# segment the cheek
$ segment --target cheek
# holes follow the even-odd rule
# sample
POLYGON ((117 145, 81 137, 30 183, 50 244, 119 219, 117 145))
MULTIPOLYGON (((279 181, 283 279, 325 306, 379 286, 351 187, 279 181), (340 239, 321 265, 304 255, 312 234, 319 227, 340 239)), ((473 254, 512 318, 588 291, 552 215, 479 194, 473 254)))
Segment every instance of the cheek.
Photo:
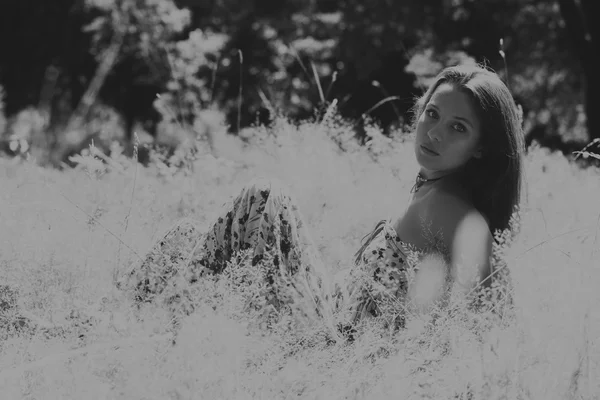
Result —
POLYGON ((425 136, 427 131, 427 124, 424 122, 420 120, 417 125, 415 131, 415 136, 420 138, 425 136))
POLYGON ((462 145, 458 143, 455 143, 445 148, 446 162, 453 165, 453 166, 457 166, 463 164, 471 158, 471 152, 469 147, 462 145))
POLYGON ((471 146, 469 146, 461 149, 459 153, 457 158, 463 163, 468 161, 472 158, 473 158, 475 151, 471 146))
POLYGON ((468 147, 467 154, 468 158, 473 158, 478 153, 481 146, 478 141, 476 142, 472 142, 468 147))

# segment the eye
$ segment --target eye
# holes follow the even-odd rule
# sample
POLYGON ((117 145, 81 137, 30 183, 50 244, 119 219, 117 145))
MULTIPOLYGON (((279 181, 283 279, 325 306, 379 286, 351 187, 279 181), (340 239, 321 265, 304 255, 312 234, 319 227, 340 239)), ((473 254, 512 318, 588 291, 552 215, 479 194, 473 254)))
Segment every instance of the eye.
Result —
POLYGON ((466 127, 463 124, 459 123, 455 123, 452 128, 459 132, 464 132, 466 131, 466 127))
POLYGON ((436 119, 437 117, 437 112, 435 110, 431 109, 427 109, 425 112, 428 117, 436 119))

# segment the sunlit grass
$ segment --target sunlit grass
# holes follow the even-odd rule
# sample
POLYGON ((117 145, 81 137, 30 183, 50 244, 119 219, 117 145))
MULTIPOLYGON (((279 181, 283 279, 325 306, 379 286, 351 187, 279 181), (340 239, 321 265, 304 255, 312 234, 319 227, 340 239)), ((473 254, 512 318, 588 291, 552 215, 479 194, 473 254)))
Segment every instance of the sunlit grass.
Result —
POLYGON ((349 265, 362 237, 382 218, 399 216, 405 211, 416 167, 410 139, 387 142, 374 131, 372 151, 342 151, 332 139, 350 131, 340 125, 304 123, 297 127, 280 120, 274 129, 275 135, 246 144, 223 135, 216 138, 220 158, 204 155, 194 162, 193 173, 172 175, 155 166, 144 168, 120 159, 123 169, 58 171, 40 169, 32 164, 0 160, 0 281, 18 289, 20 308, 47 329, 29 330, 0 342, 0 398, 86 399, 307 398, 333 399, 354 398, 592 399, 600 397, 600 314, 594 306, 600 301, 600 237, 600 183, 598 170, 579 170, 561 156, 534 149, 527 157, 528 201, 522 219, 522 232, 506 255, 514 283, 515 317, 510 325, 470 313, 442 314, 433 325, 429 314, 409 319, 406 329, 391 337, 374 325, 350 344, 333 344, 308 332, 303 336, 281 329, 270 335, 256 327, 252 312, 243 313, 243 294, 223 282, 208 281, 197 287, 207 301, 181 323, 174 346, 169 312, 156 304, 137 309, 126 293, 117 289, 114 282, 137 261, 177 218, 192 217, 206 227, 223 204, 252 178, 260 175, 283 180, 294 194, 330 274, 349 265))

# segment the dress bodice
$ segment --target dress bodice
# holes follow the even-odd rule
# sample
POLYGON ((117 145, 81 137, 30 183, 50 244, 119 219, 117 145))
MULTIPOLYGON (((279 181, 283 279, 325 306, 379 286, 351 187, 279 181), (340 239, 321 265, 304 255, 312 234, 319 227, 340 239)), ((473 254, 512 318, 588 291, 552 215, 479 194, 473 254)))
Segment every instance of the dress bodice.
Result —
POLYGON ((414 265, 423 252, 411 244, 403 241, 397 233, 390 219, 386 219, 378 222, 373 230, 363 238, 363 242, 361 248, 355 253, 355 264, 359 264, 363 263, 368 264, 378 261, 384 260, 388 263, 390 267, 399 267, 407 262, 414 265))

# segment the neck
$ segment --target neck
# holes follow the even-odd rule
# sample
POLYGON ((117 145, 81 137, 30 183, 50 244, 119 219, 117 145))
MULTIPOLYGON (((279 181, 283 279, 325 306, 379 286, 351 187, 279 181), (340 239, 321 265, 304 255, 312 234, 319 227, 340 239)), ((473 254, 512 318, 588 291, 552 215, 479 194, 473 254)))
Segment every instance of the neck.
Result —
POLYGON ((422 192, 417 196, 421 197, 427 193, 435 186, 448 189, 462 187, 460 175, 460 169, 455 169, 457 170, 437 172, 432 174, 424 175, 422 169, 416 177, 415 183, 411 189, 411 193, 422 192))
POLYGON ((461 170, 461 168, 451 169, 453 170, 435 171, 431 171, 424 168, 421 168, 419 172, 420 175, 425 179, 430 180, 437 179, 445 177, 452 175, 458 175, 461 170))

